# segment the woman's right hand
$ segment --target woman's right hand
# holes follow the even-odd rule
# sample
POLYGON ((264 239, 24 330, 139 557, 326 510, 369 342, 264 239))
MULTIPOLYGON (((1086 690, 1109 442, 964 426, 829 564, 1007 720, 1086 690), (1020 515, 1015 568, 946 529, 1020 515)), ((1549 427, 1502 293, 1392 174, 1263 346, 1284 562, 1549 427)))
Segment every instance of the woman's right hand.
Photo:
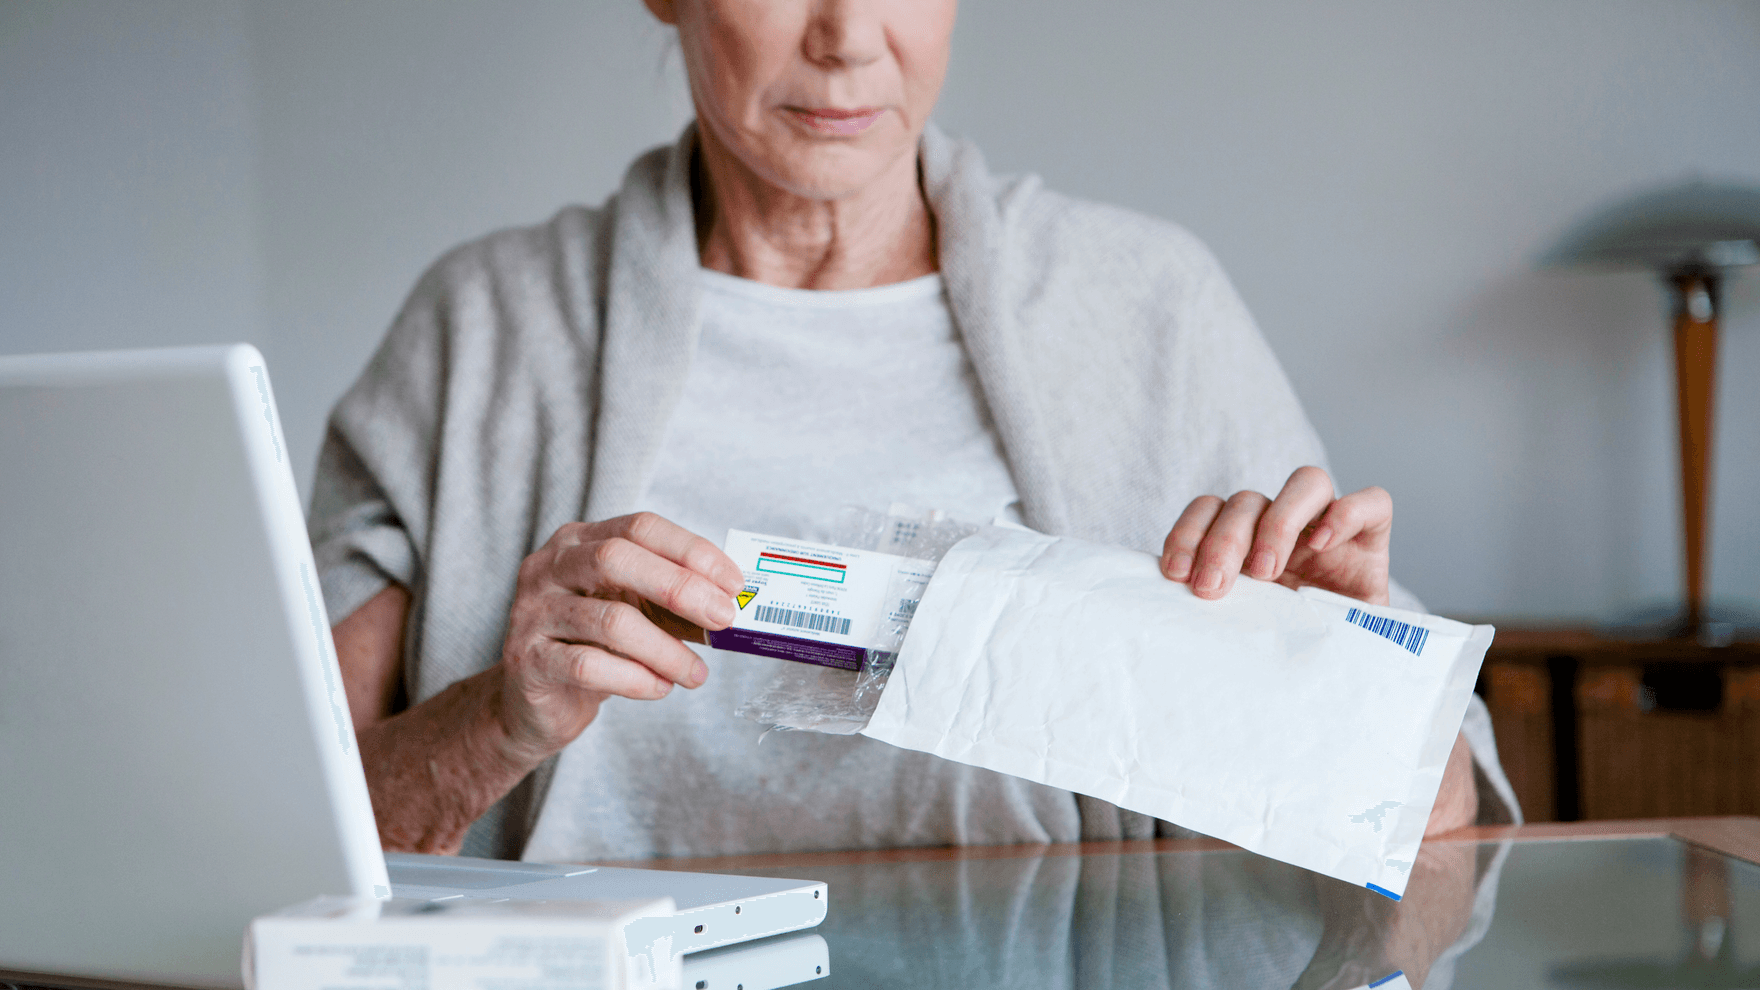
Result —
POLYGON ((549 756, 576 738, 596 716, 603 699, 613 695, 652 701, 666 696, 674 684, 694 689, 706 680, 709 669, 679 638, 665 631, 649 617, 652 605, 703 629, 726 629, 737 615, 733 601, 744 583, 740 569, 717 546, 652 513, 643 512, 599 522, 565 524, 521 565, 503 653, 499 715, 509 740, 535 760, 549 756))

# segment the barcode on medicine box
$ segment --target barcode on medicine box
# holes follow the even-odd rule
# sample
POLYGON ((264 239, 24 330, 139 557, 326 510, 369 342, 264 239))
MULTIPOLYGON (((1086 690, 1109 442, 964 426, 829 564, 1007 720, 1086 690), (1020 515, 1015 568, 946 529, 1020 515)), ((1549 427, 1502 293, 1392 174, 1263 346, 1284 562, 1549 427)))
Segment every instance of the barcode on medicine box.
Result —
POLYGON ((1362 609, 1351 608, 1346 620, 1385 638, 1419 656, 1428 637, 1428 630, 1423 627, 1368 613, 1362 609))
POLYGON ((754 616, 755 621, 842 635, 847 635, 851 624, 851 619, 769 606, 757 606, 754 616))

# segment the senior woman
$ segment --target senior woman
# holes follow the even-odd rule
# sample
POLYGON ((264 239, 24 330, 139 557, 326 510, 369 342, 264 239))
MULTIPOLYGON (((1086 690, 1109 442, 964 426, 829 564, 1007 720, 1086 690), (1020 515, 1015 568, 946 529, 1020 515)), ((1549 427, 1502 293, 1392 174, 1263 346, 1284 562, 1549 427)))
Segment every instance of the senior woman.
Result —
MULTIPOLYGON (((729 625, 742 575, 716 544, 729 526, 821 539, 842 507, 906 502, 977 520, 1006 515, 1043 530, 1162 552, 1166 576, 1214 599, 1242 573, 1388 603, 1389 496, 1376 488, 1335 499, 1321 446, 1276 362, 1211 255, 1179 227, 989 175, 976 149, 928 125, 948 60, 955 0, 645 0, 656 17, 676 27, 698 116, 677 142, 642 155, 603 207, 564 209, 544 225, 496 233, 450 252, 421 279, 368 368, 335 409, 319 464, 311 529, 376 815, 386 848, 567 860, 936 844, 1042 842, 1155 835, 1157 822, 1083 797, 855 737, 773 734, 731 715, 784 661, 694 651, 676 633, 729 625)), ((1481 802, 1467 745, 1456 744, 1431 830, 1472 822, 1481 802)), ((1481 705, 1464 734, 1505 815, 1513 811, 1481 705)))

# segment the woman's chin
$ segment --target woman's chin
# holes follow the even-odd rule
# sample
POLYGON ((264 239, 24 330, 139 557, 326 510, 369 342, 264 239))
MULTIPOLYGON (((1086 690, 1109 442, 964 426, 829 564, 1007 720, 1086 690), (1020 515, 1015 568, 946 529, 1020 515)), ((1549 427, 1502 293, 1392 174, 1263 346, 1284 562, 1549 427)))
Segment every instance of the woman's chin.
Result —
POLYGON ((896 142, 869 147, 866 142, 834 141, 791 141, 764 156, 767 165, 765 178, 779 188, 801 197, 822 200, 842 199, 872 188, 901 156, 914 155, 915 145, 896 142))

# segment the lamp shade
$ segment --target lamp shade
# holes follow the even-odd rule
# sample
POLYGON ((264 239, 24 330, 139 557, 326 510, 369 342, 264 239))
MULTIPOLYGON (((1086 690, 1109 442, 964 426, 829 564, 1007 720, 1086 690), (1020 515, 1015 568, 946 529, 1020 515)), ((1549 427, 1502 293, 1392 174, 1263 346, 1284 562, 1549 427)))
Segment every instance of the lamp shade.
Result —
POLYGON ((1545 265, 1619 269, 1644 269, 1668 273, 1727 269, 1760 263, 1760 188, 1697 182, 1641 194, 1598 211, 1571 229, 1541 261, 1545 265))

